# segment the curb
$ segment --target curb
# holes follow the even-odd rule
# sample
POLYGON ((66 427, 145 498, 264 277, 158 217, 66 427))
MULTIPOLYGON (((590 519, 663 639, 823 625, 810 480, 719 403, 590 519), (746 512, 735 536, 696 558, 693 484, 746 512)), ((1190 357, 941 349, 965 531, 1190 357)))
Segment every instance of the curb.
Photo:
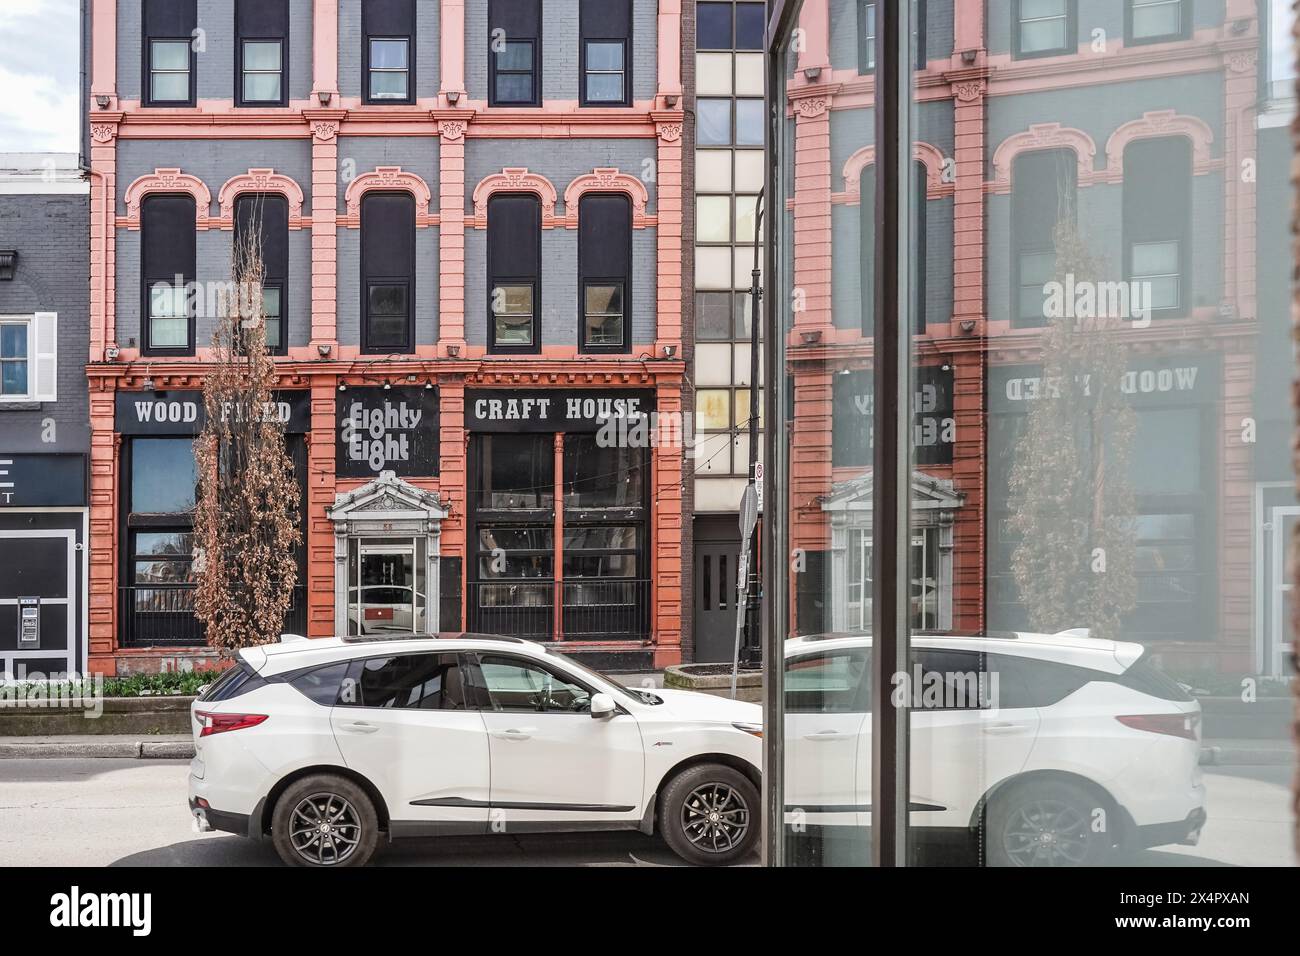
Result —
POLYGON ((67 758, 189 759, 196 755, 192 742, 150 741, 102 741, 48 742, 0 744, 0 759, 67 758))
POLYGON ((1201 766, 1286 766, 1291 764, 1297 759, 1295 753, 1288 749, 1278 749, 1208 746, 1202 748, 1199 762, 1201 766))

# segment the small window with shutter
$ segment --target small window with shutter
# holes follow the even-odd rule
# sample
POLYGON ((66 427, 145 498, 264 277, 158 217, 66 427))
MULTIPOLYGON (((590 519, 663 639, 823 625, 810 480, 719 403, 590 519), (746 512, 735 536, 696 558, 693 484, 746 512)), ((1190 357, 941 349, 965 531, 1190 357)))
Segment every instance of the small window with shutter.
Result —
POLYGON ((0 403, 35 402, 51 402, 57 400, 57 313, 43 312, 28 316, 0 316, 0 403))

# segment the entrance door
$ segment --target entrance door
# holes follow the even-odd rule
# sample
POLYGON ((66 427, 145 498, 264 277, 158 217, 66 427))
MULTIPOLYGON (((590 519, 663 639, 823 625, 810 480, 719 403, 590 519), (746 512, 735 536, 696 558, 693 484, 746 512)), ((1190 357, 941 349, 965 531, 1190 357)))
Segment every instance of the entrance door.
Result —
POLYGON ((1300 506, 1272 507, 1269 522, 1272 532, 1272 550, 1269 579, 1270 618, 1269 639, 1264 658, 1266 673, 1277 677, 1288 673, 1286 662, 1290 650, 1289 639, 1290 601, 1294 599, 1290 563, 1287 554, 1297 522, 1300 518, 1300 506))
POLYGON ((735 516, 720 518, 701 518, 696 523, 694 570, 694 614, 695 661, 703 663, 729 662, 733 658, 737 608, 737 574, 740 540, 735 516))
POLYGON ((401 633, 420 633, 425 631, 427 599, 424 577, 424 542, 413 538, 357 539, 353 544, 349 572, 349 634, 401 633))

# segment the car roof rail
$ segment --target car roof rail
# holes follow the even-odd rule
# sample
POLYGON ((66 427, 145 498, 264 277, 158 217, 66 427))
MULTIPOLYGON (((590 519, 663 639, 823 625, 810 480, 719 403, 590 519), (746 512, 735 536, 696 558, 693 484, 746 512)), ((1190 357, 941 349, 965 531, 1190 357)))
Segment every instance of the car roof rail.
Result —
POLYGON ((284 644, 301 642, 311 640, 303 635, 292 633, 282 633, 279 639, 279 643, 284 644))
POLYGON ((482 634, 469 632, 407 633, 382 632, 371 634, 352 634, 340 636, 344 643, 373 643, 411 641, 456 640, 491 641, 518 644, 529 643, 522 639, 503 635, 482 634))

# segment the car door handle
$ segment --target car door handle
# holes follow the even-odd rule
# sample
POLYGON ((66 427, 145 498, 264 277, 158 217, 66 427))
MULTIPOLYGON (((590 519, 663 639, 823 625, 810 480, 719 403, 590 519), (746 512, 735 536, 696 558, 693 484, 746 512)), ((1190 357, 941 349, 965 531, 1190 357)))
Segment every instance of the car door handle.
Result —
POLYGON ((353 733, 369 734, 376 731, 380 728, 374 724, 362 721, 354 721, 346 723, 340 725, 340 729, 353 733))
POLYGON ((502 739, 511 740, 526 740, 531 738, 533 728, 512 729, 501 731, 493 732, 492 736, 502 739))
POLYGON ((1020 732, 1026 729, 1026 725, 1013 723, 997 723, 984 726, 982 729, 985 734, 994 735, 1008 735, 1020 732))
POLYGON ((804 739, 812 741, 831 741, 857 737, 857 734, 853 732, 844 732, 832 730, 825 730, 804 735, 804 739))

